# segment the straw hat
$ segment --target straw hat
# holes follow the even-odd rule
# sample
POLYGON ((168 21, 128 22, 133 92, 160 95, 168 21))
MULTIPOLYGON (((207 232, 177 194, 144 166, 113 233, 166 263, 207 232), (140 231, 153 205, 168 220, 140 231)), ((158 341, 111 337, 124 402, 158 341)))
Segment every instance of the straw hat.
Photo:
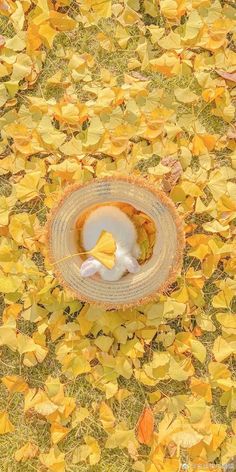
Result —
POLYGON ((182 262, 182 255, 184 243, 184 234, 181 220, 172 201, 152 184, 145 180, 139 178, 116 176, 94 179, 83 185, 77 184, 70 186, 65 192, 63 197, 52 211, 48 221, 47 232, 48 251, 50 262, 54 264, 54 270, 62 285, 68 288, 73 295, 82 301, 96 304, 108 309, 117 308, 126 308, 149 302, 162 292, 174 281, 182 262), (112 201, 129 203, 138 210, 142 211, 152 218, 156 226, 157 234, 151 258, 141 266, 140 272, 133 274, 127 274, 118 281, 112 282, 102 280, 98 274, 87 278, 80 277, 80 266, 83 260, 78 256, 56 263, 65 256, 78 252, 76 237, 76 222, 81 213, 93 205, 107 203, 112 201))

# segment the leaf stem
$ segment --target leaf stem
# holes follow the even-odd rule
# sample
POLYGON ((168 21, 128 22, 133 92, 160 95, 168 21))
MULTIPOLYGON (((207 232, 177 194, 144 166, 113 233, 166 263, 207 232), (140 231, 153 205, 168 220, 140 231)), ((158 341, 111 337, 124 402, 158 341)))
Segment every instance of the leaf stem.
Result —
POLYGON ((91 252, 89 251, 85 251, 87 252, 80 252, 72 254, 71 254, 60 259, 51 264, 51 265, 55 266, 54 265, 68 259, 79 255, 88 254, 91 252))

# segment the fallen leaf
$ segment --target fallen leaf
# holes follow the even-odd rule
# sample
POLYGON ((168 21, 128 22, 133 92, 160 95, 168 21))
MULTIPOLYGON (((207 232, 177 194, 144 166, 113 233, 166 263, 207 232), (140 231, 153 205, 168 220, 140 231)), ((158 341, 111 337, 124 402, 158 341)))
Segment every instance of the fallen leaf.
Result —
POLYGON ((220 70, 216 70, 216 73, 225 79, 233 82, 236 82, 236 72, 232 73, 220 70))
POLYGON ((31 459, 37 456, 39 451, 39 450, 38 446, 30 442, 27 442, 27 443, 15 452, 15 460, 18 462, 25 462, 29 459, 31 459))
POLYGON ((149 445, 151 442, 153 438, 154 426, 154 418, 152 410, 148 407, 145 407, 139 418, 138 422, 137 423, 137 437, 140 443, 143 444, 149 445))
POLYGON ((13 432, 15 429, 15 428, 11 422, 10 422, 8 414, 6 411, 2 411, 1 413, 0 411, 0 435, 1 435, 13 432))
POLYGON ((49 471, 54 472, 65 472, 65 454, 60 451, 57 446, 55 446, 50 449, 48 453, 41 453, 39 457, 40 461, 44 467, 45 466, 49 471))

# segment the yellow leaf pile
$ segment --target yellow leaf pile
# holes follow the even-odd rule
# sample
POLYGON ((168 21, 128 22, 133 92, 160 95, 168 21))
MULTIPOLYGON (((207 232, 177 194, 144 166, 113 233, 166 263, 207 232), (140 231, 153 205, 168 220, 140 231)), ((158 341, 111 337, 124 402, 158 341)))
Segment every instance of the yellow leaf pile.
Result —
MULTIPOLYGON (((236 279, 235 223, 236 219, 236 133, 235 110, 236 39, 235 4, 234 0, 79 0, 0 0, 0 314, 0 470, 69 472, 118 471, 160 472, 236 470, 236 393, 235 370, 236 342, 236 279), (169 195, 185 223, 186 245, 183 268, 170 288, 152 303, 130 310, 107 311, 74 299, 61 287, 45 257, 44 227, 48 213, 70 184, 87 182, 95 177, 114 176, 118 173, 144 177, 169 195)), ((120 206, 135 222, 138 232, 142 263, 150 257, 157 232, 146 215, 122 203, 126 196, 121 196, 120 206)))

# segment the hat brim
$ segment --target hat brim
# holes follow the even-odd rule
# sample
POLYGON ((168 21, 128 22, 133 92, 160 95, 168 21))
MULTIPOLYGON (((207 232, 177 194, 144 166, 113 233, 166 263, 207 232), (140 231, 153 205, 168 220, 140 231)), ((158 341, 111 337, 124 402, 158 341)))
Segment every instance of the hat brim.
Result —
POLYGON ((102 306, 107 309, 124 309, 146 303, 151 302, 159 293, 163 293, 174 280, 182 264, 183 252, 185 238, 182 221, 172 201, 161 191, 148 181, 134 177, 116 176, 112 177, 96 178, 84 184, 75 184, 66 189, 62 198, 52 211, 48 219, 47 228, 47 237, 48 255, 50 262, 54 264, 54 271, 61 284, 69 290, 71 294, 82 301, 102 306), (56 262, 69 255, 78 252, 76 238, 76 222, 81 213, 93 205, 112 201, 128 203, 151 217, 157 227, 157 236, 151 258, 141 266, 141 270, 135 274, 127 274, 118 281, 112 282, 104 281, 98 276, 84 278, 80 276, 80 266, 83 260, 78 256, 59 262, 56 262))

